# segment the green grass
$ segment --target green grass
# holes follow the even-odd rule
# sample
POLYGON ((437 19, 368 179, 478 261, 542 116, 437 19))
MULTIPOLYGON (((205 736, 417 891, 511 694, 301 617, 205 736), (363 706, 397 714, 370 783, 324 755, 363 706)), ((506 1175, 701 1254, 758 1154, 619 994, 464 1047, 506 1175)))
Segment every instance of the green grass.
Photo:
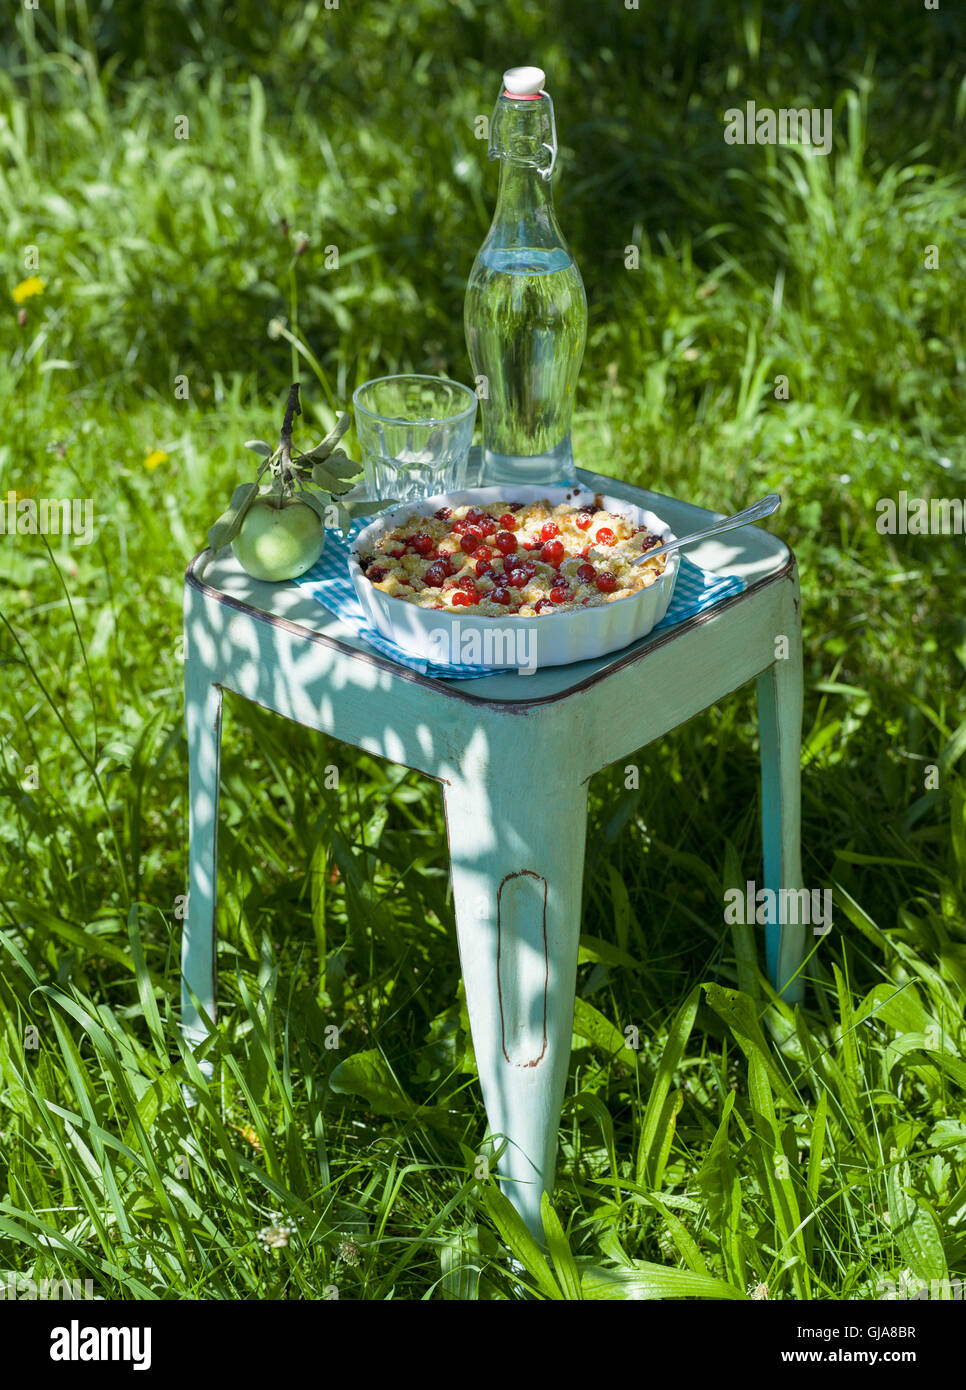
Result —
POLYGON ((23 248, 37 246, 44 293, 2 311, 0 491, 93 498, 96 522, 91 546, 0 536, 0 946, 0 1273, 91 1279, 104 1297, 161 1298, 512 1298, 508 1248, 535 1296, 740 1297, 764 1284, 770 1298, 877 1298, 882 1280, 966 1275, 966 813, 962 537, 878 535, 875 501, 899 495, 966 497, 964 354, 959 288, 964 229, 962 45, 951 13, 801 4, 795 26, 764 4, 618 7, 373 3, 364 9, 197 4, 142 8, 90 2, 21 13, 0 74, 0 213, 7 228, 1 296, 29 276, 23 248), (835 889, 835 926, 809 959, 807 1004, 794 1012, 775 999, 756 969, 763 942, 722 922, 724 889, 760 875, 756 726, 750 689, 637 754, 639 790, 615 766, 592 783, 575 1041, 547 1250, 535 1250, 476 1164, 485 1127, 459 979, 441 808, 435 784, 228 699, 224 750, 219 925, 221 1008, 209 1084, 177 1040, 178 961, 187 827, 180 635, 181 571, 249 464, 241 443, 276 429, 294 362, 280 319, 318 362, 300 361, 309 428, 324 429, 361 379, 398 368, 468 375, 460 318, 465 275, 487 226, 496 178, 472 132, 504 65, 540 53, 550 76, 562 141, 557 203, 588 288, 590 327, 574 437, 588 466, 726 511, 773 489, 785 498, 777 526, 801 564, 807 680, 803 801, 805 882, 835 889), (723 145, 723 110, 753 97, 760 104, 833 108, 832 156, 723 145), (258 1235, 278 1223, 292 1232, 274 1247, 258 1235))

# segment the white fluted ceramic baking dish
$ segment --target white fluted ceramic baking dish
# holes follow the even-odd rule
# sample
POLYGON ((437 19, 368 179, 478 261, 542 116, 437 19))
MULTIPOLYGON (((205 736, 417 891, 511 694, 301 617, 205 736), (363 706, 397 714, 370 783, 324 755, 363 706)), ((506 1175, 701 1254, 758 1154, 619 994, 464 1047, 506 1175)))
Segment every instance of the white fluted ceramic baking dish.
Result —
POLYGON ((486 639, 487 630, 506 632, 524 624, 532 635, 536 666, 560 665, 596 658, 620 649, 648 634, 668 612, 679 567, 679 552, 668 555, 664 573, 653 584, 629 596, 593 607, 532 617, 488 617, 428 609, 385 594, 366 579, 357 557, 372 550, 377 540, 415 515, 431 517, 440 507, 481 506, 497 501, 531 503, 545 498, 554 506, 564 503, 577 507, 593 504, 628 518, 635 525, 644 525, 664 542, 675 538, 668 525, 653 513, 620 499, 578 487, 510 484, 460 491, 417 500, 381 514, 357 536, 350 553, 349 573, 362 608, 378 631, 411 654, 438 662, 444 654, 469 668, 491 665, 500 645, 486 639), (472 660, 474 643, 467 640, 466 633, 479 631, 481 660, 472 660), (454 633, 454 642, 446 643, 445 633, 454 633))

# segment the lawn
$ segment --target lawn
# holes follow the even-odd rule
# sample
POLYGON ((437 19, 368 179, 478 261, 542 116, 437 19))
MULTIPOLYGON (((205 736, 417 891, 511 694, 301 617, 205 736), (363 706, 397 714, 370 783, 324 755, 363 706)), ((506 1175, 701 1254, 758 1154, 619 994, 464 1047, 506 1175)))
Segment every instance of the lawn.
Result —
POLYGON ((563 1298, 576 1270, 585 1296, 878 1299, 895 1287, 966 1278, 966 626, 962 612, 964 535, 888 534, 876 524, 890 498, 966 499, 962 266, 966 232, 964 32, 951 9, 698 0, 687 6, 433 0, 355 5, 58 0, 18 12, 0 39, 0 215, 7 226, 0 291, 0 496, 90 499, 93 539, 0 535, 0 1277, 91 1279, 104 1298, 512 1299, 509 1248, 535 1298, 563 1298), (591 314, 574 431, 579 464, 726 512, 781 491, 773 529, 794 547, 801 571, 806 671, 803 831, 805 884, 833 891, 834 925, 808 958, 806 1003, 791 1010, 760 976, 761 931, 724 924, 724 892, 760 875, 757 727, 751 687, 688 724, 592 782, 573 1058, 563 1120, 550 1255, 529 1244, 478 1161, 485 1127, 459 973, 438 785, 227 698, 218 920, 222 1002, 208 1083, 178 1037, 178 960, 186 866, 186 752, 182 716, 181 576, 234 487, 253 473, 243 441, 277 432, 290 380, 301 378, 306 431, 320 438, 363 379, 400 369, 470 378, 461 322, 464 282, 492 210, 497 174, 474 130, 511 62, 545 66, 561 139, 555 203, 586 283, 591 314), (724 112, 746 103, 832 110, 832 151, 724 142, 724 112))

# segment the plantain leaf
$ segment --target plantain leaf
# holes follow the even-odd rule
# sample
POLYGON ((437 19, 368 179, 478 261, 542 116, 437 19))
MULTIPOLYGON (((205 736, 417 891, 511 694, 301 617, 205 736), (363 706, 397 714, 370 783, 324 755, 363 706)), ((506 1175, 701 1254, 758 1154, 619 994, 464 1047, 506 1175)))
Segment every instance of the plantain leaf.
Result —
POLYGON ((551 1204, 548 1194, 544 1192, 541 1198, 541 1215, 547 1245, 559 1283, 565 1298, 575 1301, 582 1301, 582 1294, 579 1270, 561 1223, 551 1204))
POLYGON ((411 1112, 415 1107, 396 1079, 382 1055, 374 1049, 353 1053, 334 1068, 329 1078, 329 1089, 341 1094, 351 1094, 363 1097, 371 1110, 384 1115, 395 1115, 411 1112))
POLYGON ((637 1060, 632 1051, 629 1058, 626 1049, 627 1040, 624 1034, 609 1020, 584 999, 578 997, 575 1001, 573 1031, 577 1036, 590 1042, 611 1054, 624 1054, 620 1059, 631 1064, 637 1060))
POLYGON ((658 1185, 657 1167, 664 1167, 658 1161, 666 1135, 670 1143, 671 1126, 677 1111, 673 1106, 666 1109, 665 1105, 672 1082, 676 1076, 697 1015, 700 999, 700 986, 695 986, 676 1015, 669 1030, 668 1039, 653 1084, 643 1120, 636 1162, 636 1179, 639 1184, 650 1187, 658 1185))
POLYGON ((264 441, 254 439, 245 442, 245 447, 265 458, 270 458, 274 451, 270 445, 264 441))
POLYGON ((904 1162, 899 1169, 891 1166, 886 1172, 886 1186, 889 1202, 890 1228, 902 1255, 912 1272, 922 1279, 939 1279, 948 1278, 949 1271, 944 1250, 941 1230, 938 1220, 928 1203, 911 1189, 910 1163, 904 1162))
POLYGON ((258 493, 258 487, 256 483, 251 482, 239 485, 234 491, 228 509, 213 524, 208 533, 208 546, 213 553, 230 543, 239 530, 244 517, 258 493))
POLYGON ((501 1239, 525 1270, 535 1281, 539 1289, 547 1299, 556 1301, 561 1300, 563 1296, 560 1288, 537 1241, 507 1197, 497 1187, 487 1187, 483 1193, 483 1204, 501 1239))
POLYGON ((479 1296, 480 1271, 483 1263, 480 1249, 479 1228, 473 1224, 465 1227, 440 1246, 440 1255, 442 1274, 442 1295, 444 1300, 477 1301, 479 1296))
POLYGON ((748 1296, 730 1283, 715 1277, 677 1268, 666 1267, 641 1261, 634 1261, 633 1267, 612 1269, 596 1266, 583 1267, 582 1274, 583 1298, 591 1300, 644 1300, 678 1298, 697 1298, 743 1300, 748 1296))

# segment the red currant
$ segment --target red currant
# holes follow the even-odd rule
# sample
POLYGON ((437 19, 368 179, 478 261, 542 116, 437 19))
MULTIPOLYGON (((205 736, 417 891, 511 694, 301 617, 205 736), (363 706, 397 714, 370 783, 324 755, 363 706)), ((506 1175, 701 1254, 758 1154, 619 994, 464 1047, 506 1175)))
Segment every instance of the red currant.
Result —
POLYGON ((525 568, 521 566, 511 569, 506 576, 506 582, 515 588, 519 589, 524 587, 529 583, 531 576, 525 568))
POLYGON ((559 526, 555 523, 550 521, 543 525, 540 533, 542 541, 548 541, 560 535, 559 526))
POLYGON ((382 581, 387 577, 388 571, 380 566, 370 566, 366 573, 366 577, 374 584, 382 581))
POLYGON ((497 523, 491 518, 487 517, 479 523, 479 527, 484 537, 492 535, 497 531, 497 523))
POLYGON ((518 523, 516 518, 511 511, 501 515, 499 519, 499 525, 508 531, 513 531, 517 529, 518 523))
POLYGON ((445 578, 449 575, 450 571, 448 562, 445 558, 441 558, 428 567, 423 577, 424 583, 430 587, 441 587, 445 578))
POLYGON ((476 592, 476 585, 474 579, 468 575, 462 575, 455 581, 458 588, 464 589, 475 594, 476 592))
POLYGON ((477 597, 475 593, 471 594, 463 590, 458 590, 452 594, 451 600, 452 606, 473 606, 477 601, 477 597))
POLYGON ((473 525, 477 525, 485 518, 486 514, 478 508, 472 507, 465 514, 466 521, 473 525))
POLYGON ((575 524, 578 529, 586 530, 590 527, 592 520, 592 515, 585 513, 580 513, 575 518, 575 524))
POLYGON ((617 580, 613 573, 608 571, 602 571, 597 575, 596 584, 599 591, 603 593, 607 593, 615 591, 617 587, 617 580))
POLYGON ((434 548, 434 542, 432 537, 424 533, 420 533, 411 537, 410 542, 412 549, 422 556, 427 557, 434 548))
POLYGON ((503 605, 509 605, 511 601, 511 596, 508 590, 502 587, 497 587, 490 591, 488 596, 493 602, 503 605))
POLYGON ((558 566, 564 556, 565 548, 562 542, 558 540, 553 539, 543 544, 541 551, 541 559, 548 564, 558 566))
POLYGON ((555 586, 550 592, 550 598, 553 603, 559 604, 571 601, 572 597, 569 591, 555 586))
POLYGON ((508 531, 501 531, 496 534, 494 543, 504 556, 511 554, 517 550, 518 544, 516 537, 508 531))
POLYGON ((469 555, 479 548, 483 538, 482 533, 478 528, 470 526, 464 531, 461 537, 460 545, 463 552, 469 555))
POLYGON ((579 566, 576 572, 578 580, 582 583, 586 584, 593 583, 596 577, 596 571, 593 565, 588 563, 584 563, 579 566))
POLYGON ((435 518, 441 520, 448 520, 452 515, 452 509, 446 507, 442 507, 434 513, 435 518))
POLYGON ((603 545, 610 545, 614 543, 615 538, 615 534, 613 530, 607 527, 602 527, 596 533, 596 538, 597 542, 603 545))
POLYGON ((478 558, 476 560, 475 567, 475 571, 478 576, 494 573, 491 554, 487 552, 481 557, 477 551, 478 558))

